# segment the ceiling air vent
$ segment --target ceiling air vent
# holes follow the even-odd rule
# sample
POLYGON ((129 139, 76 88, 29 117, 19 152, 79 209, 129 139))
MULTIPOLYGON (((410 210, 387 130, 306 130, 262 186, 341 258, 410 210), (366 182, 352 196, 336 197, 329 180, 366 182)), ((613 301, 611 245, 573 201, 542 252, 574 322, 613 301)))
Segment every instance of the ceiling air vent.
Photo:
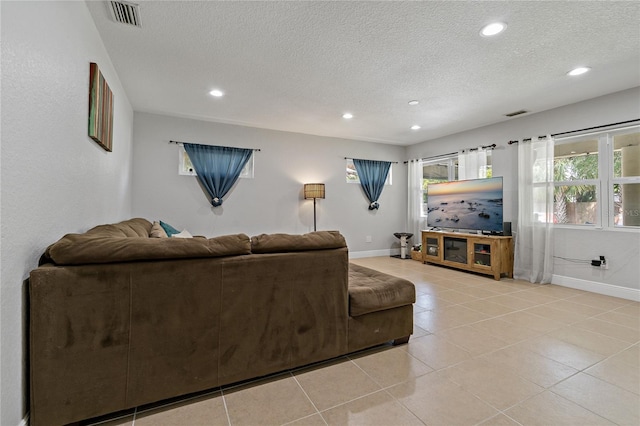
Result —
POLYGON ((505 114, 505 116, 510 117, 511 117, 527 113, 529 112, 525 110, 520 110, 518 111, 517 111, 505 114))
POLYGON ((109 1, 109 8, 113 19, 117 22, 138 27, 141 27, 141 23, 138 4, 122 1, 109 1))

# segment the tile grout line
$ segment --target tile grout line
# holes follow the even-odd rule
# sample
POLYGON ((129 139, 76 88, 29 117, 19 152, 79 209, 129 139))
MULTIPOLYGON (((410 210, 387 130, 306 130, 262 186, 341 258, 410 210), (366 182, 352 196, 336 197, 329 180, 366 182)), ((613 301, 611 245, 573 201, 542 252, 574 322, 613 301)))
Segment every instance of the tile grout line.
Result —
MULTIPOLYGON (((547 388, 534 382, 527 378, 523 377, 516 372, 510 368, 507 368, 508 372, 518 378, 532 384, 541 389, 541 390, 508 407, 504 409, 501 409, 486 401, 466 388, 463 384, 458 382, 453 378, 446 375, 446 379, 455 384, 464 390, 468 393, 474 396, 485 404, 493 408, 502 414, 506 411, 537 395, 538 395, 547 391, 547 388)), ((447 369, 452 368, 461 363, 457 363, 439 370, 442 371, 447 369)), ((481 358, 480 357, 476 357, 471 359, 481 358)), ((573 374, 579 374, 577 372, 573 374)), ((489 362, 484 360, 482 361, 489 362)))
POLYGON ((415 412, 408 407, 401 401, 389 392, 388 389, 406 382, 407 381, 399 383, 389 386, 383 389, 384 392, 388 395, 396 402, 413 415, 416 419, 422 423, 422 424, 427 425, 415 412))
MULTIPOLYGON (((486 318, 481 320, 446 328, 440 331, 453 329, 468 326, 473 326, 474 324, 493 319, 501 319, 501 318, 514 313, 523 312, 533 315, 540 318, 545 318, 545 317, 534 312, 526 312, 526 311, 540 306, 544 306, 561 301, 570 301, 570 299, 581 296, 582 295, 573 295, 575 296, 562 297, 550 296, 555 298, 556 300, 549 301, 541 303, 525 308, 512 311, 504 314, 494 315, 490 318, 486 318)), ((591 315, 586 315, 585 318, 572 322, 565 323, 564 321, 552 320, 558 323, 562 323, 562 325, 552 330, 542 331, 537 330, 524 326, 522 326, 542 335, 546 335, 556 330, 572 326, 578 323, 591 319, 597 319, 598 316, 611 312, 628 305, 624 305, 612 308, 608 308, 601 312, 591 315)), ((485 315, 490 315, 471 307, 464 306, 465 303, 490 299, 500 295, 479 298, 470 301, 459 303, 453 303, 450 305, 442 307, 443 310, 449 307, 456 306, 460 306, 485 315)), ((550 308, 564 313, 573 314, 580 314, 578 313, 560 308, 550 307, 550 308)), ((594 331, 587 329, 586 330, 604 336, 613 338, 622 342, 629 343, 619 339, 594 331)), ((501 295, 510 295, 514 293, 519 293, 525 291, 536 291, 536 289, 527 289, 501 295)), ((426 310, 418 313, 419 314, 428 311, 434 312, 438 309, 429 309, 419 305, 418 306, 426 310)), ((591 307, 595 309, 600 309, 600 308, 580 303, 581 302, 570 302, 585 306, 591 307)), ((424 330, 432 334, 438 335, 437 331, 424 330)), ((437 298, 439 296, 429 293, 423 293, 437 298)), ((512 309, 509 306, 503 305, 498 302, 492 302, 500 305, 512 309)), ((622 326, 623 328, 633 330, 633 328, 622 326)), ((604 320, 599 320, 611 324, 615 324, 604 320)), ((453 291, 458 291, 454 289, 450 289, 453 291)))
MULTIPOLYGON (((628 349, 636 345, 637 343, 632 343, 621 341, 629 344, 629 346, 615 353, 605 357, 605 358, 593 364, 581 369, 576 368, 542 354, 532 351, 531 352, 536 354, 542 357, 566 366, 576 370, 576 372, 565 378, 559 381, 548 388, 538 384, 525 377, 521 376, 518 372, 510 368, 509 367, 509 371, 514 374, 521 379, 531 383, 542 388, 543 392, 560 383, 580 373, 584 373, 603 381, 604 382, 623 390, 627 390, 617 385, 606 380, 592 375, 586 372, 586 370, 591 368, 628 349)), ((476 355, 471 353, 463 347, 436 333, 430 333, 443 339, 448 343, 453 345, 464 351, 469 353, 472 357, 467 360, 462 361, 453 364, 434 371, 440 371, 449 368, 453 367, 459 364, 467 361, 473 359, 481 358, 492 353, 497 352, 504 349, 516 346, 529 339, 525 339, 521 341, 510 344, 498 349, 481 354, 476 355)), ((449 328, 448 330, 475 324, 486 320, 482 320, 471 323, 449 328)), ((558 329, 554 329, 543 333, 535 337, 531 339, 533 339, 548 335, 558 329)), ((563 341, 565 343, 576 347, 582 349, 592 352, 591 350, 572 343, 563 341)), ((571 326, 571 324, 565 324, 559 329, 571 326)), ((499 337, 495 336, 490 333, 487 334, 499 339, 499 337)), ((593 352, 599 355, 603 355, 595 352, 593 352)), ((530 351, 530 350, 525 348, 525 350, 530 351)), ((602 313, 610 312, 606 311, 602 313)), ((592 316, 587 318, 593 318, 592 316)), ((407 350, 407 353, 411 354, 407 350)), ((554 303, 552 302, 546 302, 549 303, 554 303)), ((432 367, 425 363, 427 365, 432 368, 432 367)), ((455 383, 457 382, 451 380, 455 383)), ((603 336, 610 337, 605 335, 603 336)), ((599 333, 593 332, 599 334, 599 333)))
MULTIPOLYGON (((573 346, 577 348, 591 352, 597 355, 605 356, 605 358, 594 363, 581 369, 577 368, 555 359, 551 358, 548 356, 526 348, 522 348, 544 358, 566 366, 578 371, 570 376, 571 377, 577 373, 584 372, 588 369, 593 367, 598 364, 601 363, 625 350, 627 350, 639 343, 631 343, 622 341, 620 342, 629 344, 629 346, 619 351, 614 354, 607 356, 593 351, 587 348, 577 345, 573 343, 564 341, 564 340, 549 336, 549 337, 560 340, 566 344, 573 346)), ((483 357, 499 351, 519 345, 528 340, 535 339, 545 336, 547 336, 551 333, 559 329, 555 329, 543 333, 534 337, 509 344, 503 347, 484 353, 476 355, 471 353, 463 347, 451 341, 445 337, 441 336, 436 333, 432 333, 430 334, 445 340, 448 343, 455 346, 460 349, 472 355, 468 360, 464 360, 450 365, 434 371, 439 371, 454 366, 472 359, 483 357)), ((470 325, 476 324, 485 320, 477 321, 477 322, 455 327, 450 328, 444 330, 449 330, 470 325)), ((530 380, 526 378, 515 372, 515 374, 524 379, 530 381, 530 380)), ((503 340, 498 337, 490 333, 486 333, 496 338, 503 340)), ((555 385, 563 381, 567 379, 565 378, 559 382, 554 384, 555 385)), ((560 328, 568 327, 570 325, 566 325, 560 328)), ((612 384, 617 387, 619 386, 612 384)), ((426 364, 432 368, 430 365, 426 364)))
MULTIPOLYGON (((352 363, 361 371, 368 377, 377 385, 381 388, 377 391, 383 390, 386 388, 380 383, 366 371, 359 365, 348 355, 347 356, 352 363)), ((364 354, 366 356, 372 355, 378 352, 372 352, 368 354, 364 354)), ((418 361, 426 365, 430 368, 427 364, 419 360, 418 361)), ((410 357, 412 355, 405 351, 410 357)), ((386 349, 389 350, 393 348, 391 348, 386 349)))
MULTIPOLYGON (((473 325, 485 321, 495 319, 501 319, 501 318, 514 313, 523 312, 534 307, 543 306, 562 300, 568 300, 566 299, 560 299, 558 300, 550 301, 526 308, 521 309, 511 312, 494 316, 490 318, 486 318, 481 320, 459 325, 454 327, 444 328, 447 329, 452 329, 460 327, 473 325)), ((613 311, 618 308, 613 308, 600 313, 588 316, 584 319, 569 323, 565 323, 557 320, 552 321, 564 323, 563 325, 553 330, 542 332, 542 335, 545 335, 556 330, 563 328, 568 327, 586 320, 595 318, 600 315, 613 311)), ((442 307, 442 309, 446 309, 448 307, 457 306, 461 306, 472 311, 486 315, 489 315, 471 307, 463 306, 463 302, 442 307)), ((624 342, 624 341, 598 332, 586 329, 589 331, 624 342)), ((524 312, 526 313, 541 318, 546 318, 533 312, 524 312)), ((575 312, 568 311, 557 308, 551 308, 572 314, 575 314, 575 312)), ((539 331, 525 326, 521 326, 538 333, 539 331)), ((420 312, 418 314, 429 311, 433 313, 434 309, 426 309, 426 311, 420 312)), ((630 327, 621 326, 627 329, 636 331, 630 327)), ((486 298, 484 299, 476 299, 479 300, 485 300, 490 298, 486 298)), ((433 334, 436 334, 436 332, 429 331, 433 334)), ((500 305, 509 308, 511 308, 505 305, 500 305)), ((576 301, 571 303, 577 303, 576 301)), ((583 306, 589 306, 588 304, 583 306)), ((605 322, 604 320, 599 320, 605 322)), ((498 302, 494 302, 499 304, 498 302)), ((423 306, 417 305, 421 307, 423 306)))
MULTIPOLYGON (((291 370, 289 372, 290 378, 291 376, 300 389, 301 389, 305 396, 312 405, 313 407, 316 411, 314 414, 319 414, 325 424, 328 425, 328 422, 325 420, 320 411, 315 404, 306 391, 297 379, 291 370)), ((308 416, 302 417, 303 418, 309 417, 313 415, 313 414, 308 416)), ((296 419, 299 420, 301 419, 296 419)))
POLYGON ((593 411, 588 407, 585 406, 578 402, 568 398, 556 392, 549 388, 549 392, 553 393, 554 395, 572 403, 579 407, 580 407, 601 418, 614 424, 618 424, 611 419, 604 416, 593 411))
MULTIPOLYGON (((349 356, 349 354, 345 355, 345 357, 368 377, 377 385, 381 388, 374 391, 360 396, 329 407, 321 411, 317 409, 313 401, 311 401, 314 406, 318 412, 318 413, 322 415, 322 413, 335 408, 352 402, 369 396, 381 391, 385 389, 365 371, 352 360, 349 356)), ((305 395, 311 400, 308 396, 305 391, 305 395)), ((299 386, 302 387, 298 382, 299 386)))
POLYGON ((502 411, 500 411, 500 412, 492 417, 483 420, 479 423, 477 423, 473 426, 481 426, 481 425, 489 420, 495 419, 497 417, 501 415, 505 416, 506 417, 510 420, 517 424, 519 426, 524 426, 524 425, 511 417, 507 414, 502 411))
MULTIPOLYGON (((639 344, 637 343, 632 343, 627 347, 606 357, 603 359, 587 367, 580 371, 580 372, 588 375, 593 378, 597 379, 623 390, 637 395, 640 397, 640 393, 633 392, 621 387, 620 386, 605 379, 601 377, 596 376, 586 371, 611 359, 625 351, 626 351, 639 344)), ((634 368, 626 363, 624 363, 628 368, 634 368)))
POLYGON ((381 388, 376 390, 349 400, 343 402, 329 407, 320 411, 320 414, 336 408, 350 403, 370 396, 374 394, 385 390, 385 388, 381 388))
MULTIPOLYGON (((629 346, 596 362, 581 369, 571 366, 540 353, 524 348, 524 349, 533 353, 541 357, 569 367, 577 371, 550 386, 548 388, 532 381, 528 378, 523 376, 516 371, 510 368, 508 370, 519 378, 542 388, 543 390, 535 395, 537 395, 546 391, 551 391, 551 388, 581 373, 583 373, 602 381, 621 390, 633 393, 603 378, 594 376, 586 371, 597 365, 602 363, 624 351, 625 351, 638 344, 637 342, 635 343, 623 342, 629 344, 629 346)), ((524 339, 524 340, 510 344, 501 348, 481 354, 476 355, 469 353, 473 356, 466 360, 461 361, 439 369, 433 371, 441 371, 455 366, 467 361, 474 359, 480 359, 487 355, 512 347, 516 346, 529 339, 524 339)), ((453 345, 466 352, 470 352, 463 347, 449 340, 442 336, 438 336, 436 332, 432 334, 441 338, 453 345)), ((565 343, 575 347, 589 351, 599 355, 604 355, 592 351, 588 349, 560 339, 565 343)), ((551 330, 531 339, 533 339, 550 334, 556 330, 551 330)), ((466 326, 464 325, 451 328, 451 329, 466 326)), ((453 382, 461 386, 460 384, 450 379, 453 382)), ((569 325, 565 325, 567 328, 569 325)), ((520 403, 525 401, 524 399, 520 403)), ((493 337, 497 337, 492 335, 493 337)))
POLYGON ((320 412, 317 412, 291 421, 283 424, 280 426, 285 426, 293 424, 306 419, 310 419, 312 417, 316 415, 320 415, 320 417, 323 422, 325 426, 328 426, 328 424, 320 412))
POLYGON ((227 405, 226 398, 224 392, 225 391, 221 388, 220 390, 223 403, 223 404, 227 418, 228 425, 230 426, 232 425, 229 412, 227 405))
MULTIPOLYGON (((460 387, 466 392, 473 396, 480 401, 498 411, 499 413, 487 419, 483 419, 478 425, 501 414, 505 416, 519 424, 521 424, 505 412, 533 398, 546 392, 551 392, 560 397, 569 401, 574 404, 586 409, 599 417, 609 420, 598 414, 586 408, 574 401, 568 399, 552 391, 553 387, 581 373, 588 374, 581 370, 573 368, 577 371, 548 387, 548 388, 520 375, 515 370, 508 368, 509 372, 522 380, 526 381, 542 389, 541 390, 519 401, 504 409, 500 409, 469 390, 462 384, 458 382, 454 379, 448 376, 445 377, 446 379, 460 387)), ((438 370, 434 370, 434 372, 448 369, 470 360, 466 360, 451 365, 438 370)), ((473 359, 481 358, 484 354, 483 354, 470 358, 473 359)), ((596 378, 598 379, 617 387, 619 387, 602 379, 596 378)), ((591 366, 585 368, 590 368, 591 366)))
MULTIPOLYGON (((594 306, 578 301, 572 300, 582 295, 575 295, 573 296, 564 297, 550 296, 555 298, 555 300, 550 300, 546 302, 536 304, 536 305, 516 311, 514 312, 523 311, 536 307, 548 305, 560 301, 565 301, 579 305, 596 309, 603 309, 602 312, 591 314, 585 314, 584 318, 576 321, 566 323, 563 321, 556 321, 563 324, 557 328, 556 328, 542 332, 535 330, 539 335, 531 338, 522 340, 508 345, 506 347, 516 346, 525 341, 530 340, 549 335, 556 330, 575 326, 575 324, 596 318, 600 321, 609 322, 598 317, 609 312, 615 312, 625 315, 624 313, 617 312, 619 309, 634 303, 631 301, 627 304, 620 306, 608 307, 604 308, 600 306, 594 306)), ((562 341, 569 345, 574 346, 577 348, 589 351, 605 357, 591 365, 581 368, 570 367, 576 371, 569 376, 564 378, 548 387, 538 385, 542 390, 535 395, 538 395, 548 391, 566 400, 566 398, 561 396, 552 391, 551 388, 581 373, 583 373, 626 392, 632 393, 621 387, 604 379, 593 376, 585 371, 595 366, 606 361, 633 347, 638 345, 638 341, 632 342, 614 338, 622 343, 626 343, 625 347, 613 354, 606 356, 603 354, 592 351, 592 350, 570 342, 562 341)), ((573 315, 574 314, 581 314, 581 312, 572 311, 558 307, 551 306, 550 308, 573 315)), ((503 347, 483 354, 473 355, 473 358, 479 358, 485 355, 504 349, 503 347)), ((564 365, 567 365, 542 354, 532 351, 535 354, 542 357, 564 365)), ((587 329, 582 329, 597 335, 608 337, 608 335, 587 329)), ((600 418, 608 420, 610 419, 591 411, 587 409, 587 410, 600 418)), ((466 351, 467 350, 443 337, 447 342, 460 348, 466 351)), ((544 316, 533 312, 527 312, 537 317, 545 318, 544 316)), ((458 326, 448 328, 452 329, 466 326, 471 324, 463 324, 458 326)), ((518 377, 530 382, 530 380, 525 378, 514 372, 518 377)), ((576 404, 576 405, 586 409, 587 408, 573 401, 569 400, 572 403, 576 404)), ((511 417, 505 414, 503 410, 497 410, 506 416, 511 419, 511 417)), ((424 330, 429 334, 437 335, 437 333, 432 333, 428 330, 424 330)), ((534 395, 513 406, 517 405, 535 396, 534 395)), ((427 293, 422 294, 428 294, 433 297, 437 297, 435 294, 427 293)), ((629 329, 633 330, 631 327, 621 326, 625 329, 629 329)), ((448 306, 463 305, 460 303, 454 304, 448 306)), ((476 300, 482 300, 482 298, 476 298, 476 300)), ((473 324, 480 322, 482 321, 477 321, 473 324)), ((433 309, 425 309, 429 311, 433 309)), ((610 322, 610 324, 617 324, 610 322)), ((513 408, 511 406, 507 409, 513 408)), ((497 318, 495 315, 493 318, 497 318)), ((421 307, 420 305, 416 305, 421 307)))

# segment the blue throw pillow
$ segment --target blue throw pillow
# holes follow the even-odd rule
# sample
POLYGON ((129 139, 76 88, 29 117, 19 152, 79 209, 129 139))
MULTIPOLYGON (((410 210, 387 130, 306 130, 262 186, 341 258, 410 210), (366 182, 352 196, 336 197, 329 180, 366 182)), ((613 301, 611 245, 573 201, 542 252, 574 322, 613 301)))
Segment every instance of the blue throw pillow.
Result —
POLYGON ((166 233, 168 237, 170 237, 175 234, 179 234, 181 232, 179 231, 170 225, 162 221, 160 221, 160 224, 166 233))

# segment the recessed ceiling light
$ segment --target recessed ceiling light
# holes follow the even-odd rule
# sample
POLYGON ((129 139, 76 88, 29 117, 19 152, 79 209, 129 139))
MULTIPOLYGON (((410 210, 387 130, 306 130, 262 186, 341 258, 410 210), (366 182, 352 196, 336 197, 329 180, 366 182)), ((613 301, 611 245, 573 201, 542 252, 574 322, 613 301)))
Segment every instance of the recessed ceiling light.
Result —
POLYGON ((589 67, 578 67, 574 69, 566 73, 570 76, 575 76, 583 74, 591 70, 591 68, 589 67))
POLYGON ((221 97, 225 94, 221 90, 215 89, 209 92, 210 95, 216 97, 221 97))
POLYGON ((408 102, 409 105, 414 106, 419 104, 419 101, 417 100, 412 100, 408 102))
POLYGON ((411 130, 418 130, 422 127, 418 125, 413 125, 412 127, 411 125, 411 130))
POLYGON ((482 28, 480 34, 483 36, 491 36, 496 35, 500 33, 506 29, 507 25, 508 24, 500 22, 497 22, 489 24, 482 28))
POLYGON ((353 114, 349 113, 345 113, 341 116, 345 119, 351 119, 353 118, 353 114))

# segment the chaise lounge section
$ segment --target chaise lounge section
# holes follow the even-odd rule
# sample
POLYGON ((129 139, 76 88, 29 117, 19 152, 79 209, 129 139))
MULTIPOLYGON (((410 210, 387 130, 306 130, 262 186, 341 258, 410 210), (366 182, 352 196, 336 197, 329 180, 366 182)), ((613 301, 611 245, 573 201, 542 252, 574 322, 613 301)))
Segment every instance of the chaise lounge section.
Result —
POLYGON ((29 275, 31 425, 65 424, 310 364, 390 341, 406 342, 413 330, 412 314, 415 291, 411 282, 349 263, 347 245, 338 231, 323 231, 300 235, 274 234, 251 237, 241 234, 210 238, 151 238, 152 223, 144 219, 133 219, 116 224, 99 226, 81 234, 70 234, 48 247, 38 268, 29 275))
POLYGON ((415 300, 415 287, 410 281, 383 273, 375 270, 354 264, 349 264, 349 309, 348 352, 353 352, 390 341, 389 336, 393 336, 394 344, 408 343, 409 337, 413 330, 413 304, 415 300))

